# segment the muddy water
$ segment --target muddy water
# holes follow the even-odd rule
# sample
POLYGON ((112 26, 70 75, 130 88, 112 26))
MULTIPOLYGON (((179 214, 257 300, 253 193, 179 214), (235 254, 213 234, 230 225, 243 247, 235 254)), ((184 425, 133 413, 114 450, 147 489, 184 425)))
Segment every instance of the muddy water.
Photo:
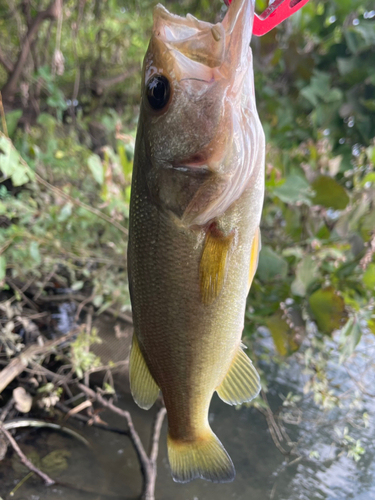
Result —
MULTIPOLYGON (((230 454, 236 466, 237 476, 233 483, 221 485, 213 484, 199 480, 186 485, 176 484, 171 479, 168 466, 166 444, 166 423, 161 436, 156 493, 156 500, 318 500, 375 500, 375 423, 370 417, 369 426, 365 432, 353 430, 352 435, 360 439, 366 450, 365 455, 357 464, 343 453, 339 459, 333 461, 332 426, 316 426, 314 422, 322 416, 310 399, 302 404, 305 418, 298 426, 287 426, 292 441, 301 440, 300 453, 308 457, 311 450, 319 452, 320 460, 305 458, 296 460, 291 466, 274 445, 265 418, 253 408, 242 408, 237 410, 224 404, 215 396, 212 403, 210 417, 212 427, 230 454)), ((9 453, 0 466, 0 495, 3 499, 28 500, 56 499, 75 500, 136 499, 141 489, 141 477, 135 453, 126 437, 82 426, 71 420, 69 424, 87 438, 91 445, 89 449, 71 437, 50 430, 25 430, 17 432, 18 442, 26 453, 37 451, 41 459, 56 449, 63 450, 67 457, 66 469, 49 474, 60 481, 57 486, 45 488, 37 478, 31 477, 10 497, 10 492, 27 473, 16 464, 17 460, 9 453)), ((272 382, 269 397, 270 404, 275 409, 281 404, 280 395, 285 395, 290 391, 301 394, 305 378, 296 362, 287 369, 265 367, 272 382)), ((118 405, 131 411, 135 425, 143 442, 148 444, 154 412, 140 410, 133 402, 127 391, 128 386, 125 375, 120 373, 115 383, 119 391, 118 405)), ((124 422, 116 415, 106 412, 100 415, 111 425, 124 428, 124 422)), ((374 401, 367 400, 361 412, 366 411, 372 416, 375 412, 374 401)), ((335 418, 338 422, 345 416, 339 410, 329 418, 335 418)), ((113 325, 107 323, 106 328, 111 332, 113 325)))

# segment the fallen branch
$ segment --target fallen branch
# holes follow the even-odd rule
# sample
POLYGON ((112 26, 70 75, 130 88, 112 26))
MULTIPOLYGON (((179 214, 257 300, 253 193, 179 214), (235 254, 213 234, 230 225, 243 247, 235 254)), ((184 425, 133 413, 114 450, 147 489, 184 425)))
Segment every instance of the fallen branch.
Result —
POLYGON ((2 423, 0 423, 0 430, 4 435, 13 449, 17 454, 22 462, 29 470, 37 475, 45 482, 46 486, 50 486, 55 484, 55 481, 46 474, 37 468, 25 455, 20 448, 17 443, 8 430, 5 429, 2 423))
POLYGON ((33 345, 27 348, 10 362, 0 373, 0 393, 18 376, 22 373, 35 356, 42 355, 46 355, 55 347, 65 342, 79 330, 75 328, 73 331, 57 339, 46 342, 43 346, 37 345, 33 345))
POLYGON ((121 429, 107 425, 98 423, 95 420, 95 418, 85 416, 79 413, 71 413, 71 408, 60 402, 55 403, 55 407, 63 413, 66 414, 65 417, 66 421, 69 418, 74 418, 90 426, 98 428, 102 430, 122 435, 129 436, 129 432, 127 430, 121 429))
POLYGON ((91 400, 96 401, 106 408, 119 415, 127 421, 129 437, 139 460, 143 479, 143 490, 141 496, 141 500, 155 500, 155 484, 157 472, 156 463, 158 452, 158 445, 163 421, 166 414, 166 410, 163 406, 156 416, 153 429, 151 444, 150 455, 148 456, 138 434, 135 429, 130 413, 117 407, 111 402, 105 399, 101 394, 96 392, 82 384, 78 384, 79 389, 87 395, 91 400))

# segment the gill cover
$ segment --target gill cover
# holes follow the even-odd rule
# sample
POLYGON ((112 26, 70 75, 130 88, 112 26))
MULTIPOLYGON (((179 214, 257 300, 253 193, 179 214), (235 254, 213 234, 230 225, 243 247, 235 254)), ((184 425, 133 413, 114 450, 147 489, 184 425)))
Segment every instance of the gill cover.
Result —
POLYGON ((215 25, 200 21, 189 14, 184 18, 171 14, 160 4, 155 7, 153 34, 145 61, 144 81, 146 85, 155 75, 163 75, 170 81, 172 90, 169 105, 164 108, 162 113, 148 116, 145 121, 146 143, 153 171, 149 177, 150 189, 157 194, 159 204, 172 210, 182 221, 185 226, 204 225, 223 214, 242 194, 256 176, 264 160, 264 135, 256 109, 250 44, 254 14, 254 0, 234 0, 222 22, 215 25), (182 189, 188 195, 185 204, 171 202, 176 185, 182 184, 176 179, 189 170, 193 179, 196 172, 203 181, 182 189), (168 179, 162 174, 162 170, 168 172, 168 179))

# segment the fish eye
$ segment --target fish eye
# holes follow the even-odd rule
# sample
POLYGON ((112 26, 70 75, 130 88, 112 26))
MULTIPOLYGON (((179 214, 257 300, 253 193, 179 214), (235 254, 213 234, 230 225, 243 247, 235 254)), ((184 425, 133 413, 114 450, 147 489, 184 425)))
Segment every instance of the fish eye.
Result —
POLYGON ((149 80, 146 85, 147 98, 151 108, 158 111, 163 109, 168 103, 170 98, 171 93, 171 89, 170 84, 168 80, 165 76, 161 75, 153 75, 149 80))

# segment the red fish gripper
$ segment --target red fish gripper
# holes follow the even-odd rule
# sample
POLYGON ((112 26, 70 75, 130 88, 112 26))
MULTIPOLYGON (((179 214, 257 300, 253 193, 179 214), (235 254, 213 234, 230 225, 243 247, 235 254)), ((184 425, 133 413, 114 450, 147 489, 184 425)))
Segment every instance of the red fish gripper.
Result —
MULTIPOLYGON (((310 0, 276 0, 266 8, 262 14, 254 14, 253 34, 257 36, 261 36, 267 33, 304 6, 310 0)), ((233 0, 224 0, 228 6, 233 0)))

